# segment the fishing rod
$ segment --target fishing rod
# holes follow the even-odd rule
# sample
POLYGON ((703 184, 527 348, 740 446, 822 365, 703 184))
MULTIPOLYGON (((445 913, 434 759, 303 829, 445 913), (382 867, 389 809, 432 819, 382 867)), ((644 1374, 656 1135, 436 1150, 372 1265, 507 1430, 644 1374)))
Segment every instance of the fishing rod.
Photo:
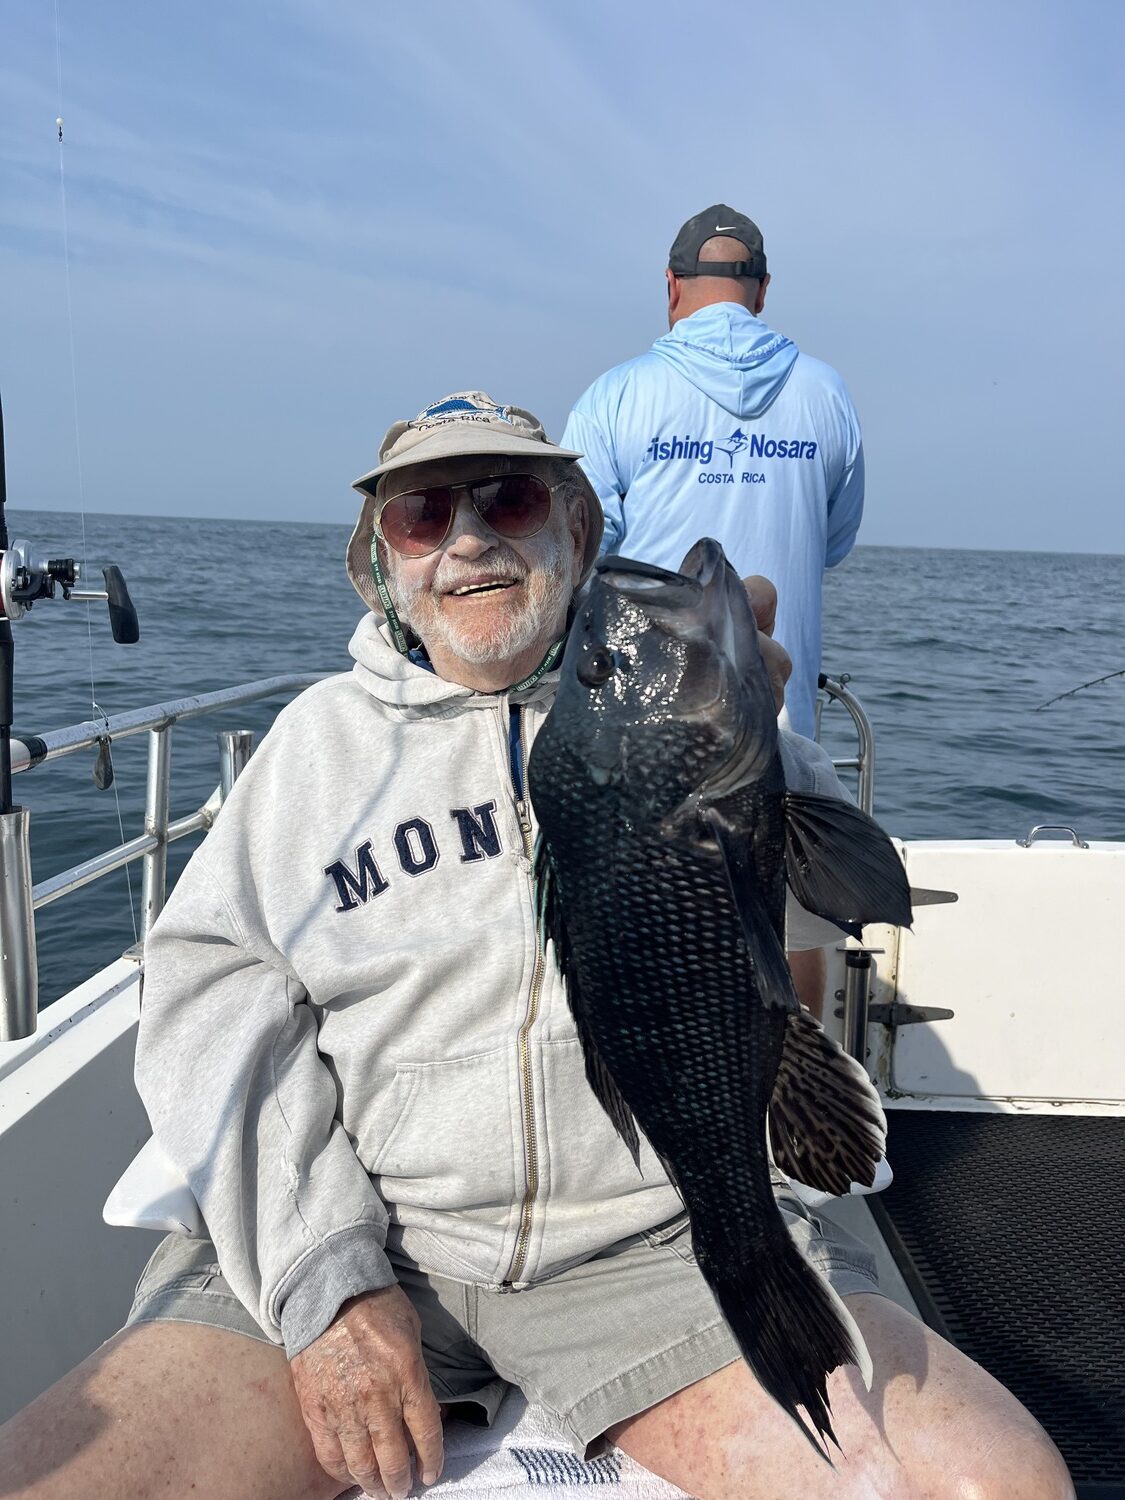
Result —
POLYGON ((1085 682, 1036 706, 1036 712, 1088 688, 1121 676, 1125 676, 1125 668, 1114 671, 1085 682))
POLYGON ((84 587, 81 566, 71 557, 46 557, 34 552, 27 539, 10 540, 6 512, 6 463, 2 405, 0 401, 0 1041, 20 1039, 34 1034, 37 1010, 37 968, 27 809, 14 805, 12 794, 11 736, 13 717, 14 642, 11 624, 23 619, 36 601, 61 597, 66 601, 107 600, 112 638, 122 645, 139 641, 139 622, 121 570, 112 564, 103 568, 104 589, 84 587))

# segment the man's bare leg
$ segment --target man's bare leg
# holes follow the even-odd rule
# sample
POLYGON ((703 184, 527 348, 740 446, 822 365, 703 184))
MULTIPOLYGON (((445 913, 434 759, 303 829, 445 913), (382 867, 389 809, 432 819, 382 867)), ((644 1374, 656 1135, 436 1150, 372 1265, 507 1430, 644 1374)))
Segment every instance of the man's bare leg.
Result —
POLYGON ((992 1377, 889 1300, 873 1294, 848 1297, 848 1305, 867 1340, 875 1371, 871 1392, 866 1392, 855 1369, 837 1370, 828 1381, 833 1425, 844 1455, 833 1452, 835 1470, 820 1458, 790 1418, 766 1395, 741 1359, 609 1431, 608 1437, 639 1463, 702 1500, 762 1500, 768 1496, 801 1496, 803 1500, 1012 1500, 1073 1500, 1074 1491, 1059 1453, 1029 1413, 992 1377))
POLYGON ((827 980, 827 950, 818 948, 790 952, 787 956, 798 998, 802 1005, 806 1006, 818 1021, 823 1021, 824 993, 827 980))
POLYGON ((134 1500, 192 1495, 193 1500, 327 1500, 342 1490, 318 1465, 294 1394, 287 1359, 279 1348, 227 1331, 187 1323, 156 1322, 122 1331, 0 1429, 0 1495, 6 1500, 74 1500, 78 1496, 134 1500))

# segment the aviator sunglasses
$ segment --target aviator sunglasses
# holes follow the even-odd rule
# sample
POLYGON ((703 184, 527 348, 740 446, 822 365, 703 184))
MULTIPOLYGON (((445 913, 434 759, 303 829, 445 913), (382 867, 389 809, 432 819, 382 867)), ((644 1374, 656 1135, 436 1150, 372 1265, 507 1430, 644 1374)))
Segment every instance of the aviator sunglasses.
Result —
POLYGON ((466 495, 480 520, 500 537, 512 540, 529 538, 541 531, 549 517, 554 486, 535 476, 526 474, 509 474, 457 484, 426 487, 386 499, 376 516, 374 529, 377 536, 402 556, 417 558, 430 554, 443 544, 452 528, 459 496, 466 495))

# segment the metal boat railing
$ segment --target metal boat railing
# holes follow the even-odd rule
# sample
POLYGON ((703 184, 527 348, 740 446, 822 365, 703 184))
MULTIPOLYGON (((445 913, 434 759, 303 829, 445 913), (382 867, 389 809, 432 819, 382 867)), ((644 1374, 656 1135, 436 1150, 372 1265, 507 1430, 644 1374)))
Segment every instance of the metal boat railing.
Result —
MULTIPOLYGON (((837 770, 854 770, 857 775, 857 800, 862 810, 870 815, 873 809, 875 763, 874 736, 871 724, 860 702, 847 688, 848 676, 833 680, 822 673, 818 680, 819 687, 832 699, 839 701, 850 714, 857 734, 858 746, 856 756, 834 759, 833 763, 837 770)), ((817 738, 820 730, 820 704, 818 700, 817 717, 817 738)))
MULTIPOLYGON (((90 748, 108 749, 114 742, 146 732, 149 737, 143 833, 31 886, 28 817, 25 809, 17 809, 0 824, 0 1041, 21 1039, 35 1033, 38 997, 34 911, 139 859, 143 861, 140 937, 146 939, 166 900, 168 847, 177 840, 209 828, 252 751, 252 733, 242 730, 220 732, 220 785, 203 806, 176 820, 171 819, 171 736, 176 723, 279 696, 295 694, 319 680, 323 674, 290 674, 256 681, 210 693, 170 701, 59 729, 44 736, 11 740, 12 772, 18 774, 90 748)), ((834 760, 837 769, 856 771, 858 804, 868 813, 872 810, 874 778, 874 741, 870 723, 857 698, 846 688, 847 677, 837 680, 821 675, 818 686, 849 711, 859 740, 856 755, 834 760)))
MULTIPOLYGON (((836 991, 835 998, 840 1001, 843 1026, 843 1047, 866 1068, 869 1007, 875 977, 875 954, 882 950, 868 950, 849 941, 844 958, 845 969, 843 990, 836 991)), ((858 740, 856 755, 833 759, 836 771, 855 770, 857 778, 857 801, 864 812, 872 815, 875 765, 873 729, 859 700, 847 688, 847 675, 838 680, 820 674, 818 684, 831 700, 839 701, 851 716, 858 740)), ((822 701, 818 696, 816 715, 816 734, 820 738, 822 701)))
POLYGON ((321 673, 279 675, 211 693, 186 697, 59 729, 41 737, 11 740, 12 773, 24 772, 80 751, 111 746, 114 742, 146 732, 149 736, 144 830, 141 834, 32 886, 26 809, 18 809, 4 821, 0 839, 0 1041, 21 1039, 34 1034, 37 1009, 37 975, 34 911, 136 860, 142 859, 141 938, 146 938, 167 897, 167 848, 177 840, 210 827, 251 752, 253 735, 245 730, 219 732, 220 778, 215 793, 197 810, 174 821, 171 817, 172 730, 179 722, 285 695, 291 696, 322 679, 321 673))

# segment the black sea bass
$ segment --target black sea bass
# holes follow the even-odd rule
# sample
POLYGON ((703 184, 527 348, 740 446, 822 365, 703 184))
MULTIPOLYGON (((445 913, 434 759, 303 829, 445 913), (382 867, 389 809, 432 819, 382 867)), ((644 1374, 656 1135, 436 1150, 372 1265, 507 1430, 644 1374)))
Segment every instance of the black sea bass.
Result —
POLYGON ((852 1180, 870 1185, 886 1138, 883 1114, 868 1078, 799 1007, 783 950, 786 878, 804 905, 852 930, 865 921, 911 922, 909 890, 901 862, 881 829, 849 803, 786 791, 773 699, 749 599, 718 544, 707 538, 693 547, 678 574, 617 557, 603 560, 571 630, 557 700, 532 749, 528 779, 542 834, 537 863, 543 933, 553 941, 584 1050, 588 1080, 636 1159, 638 1125, 662 1159, 690 1214, 696 1258, 753 1373, 821 1451, 831 1431, 826 1376, 842 1363, 871 1367, 860 1333, 844 1306, 791 1240, 770 1186, 770 1154, 789 1176, 829 1192, 846 1192, 852 1180))

